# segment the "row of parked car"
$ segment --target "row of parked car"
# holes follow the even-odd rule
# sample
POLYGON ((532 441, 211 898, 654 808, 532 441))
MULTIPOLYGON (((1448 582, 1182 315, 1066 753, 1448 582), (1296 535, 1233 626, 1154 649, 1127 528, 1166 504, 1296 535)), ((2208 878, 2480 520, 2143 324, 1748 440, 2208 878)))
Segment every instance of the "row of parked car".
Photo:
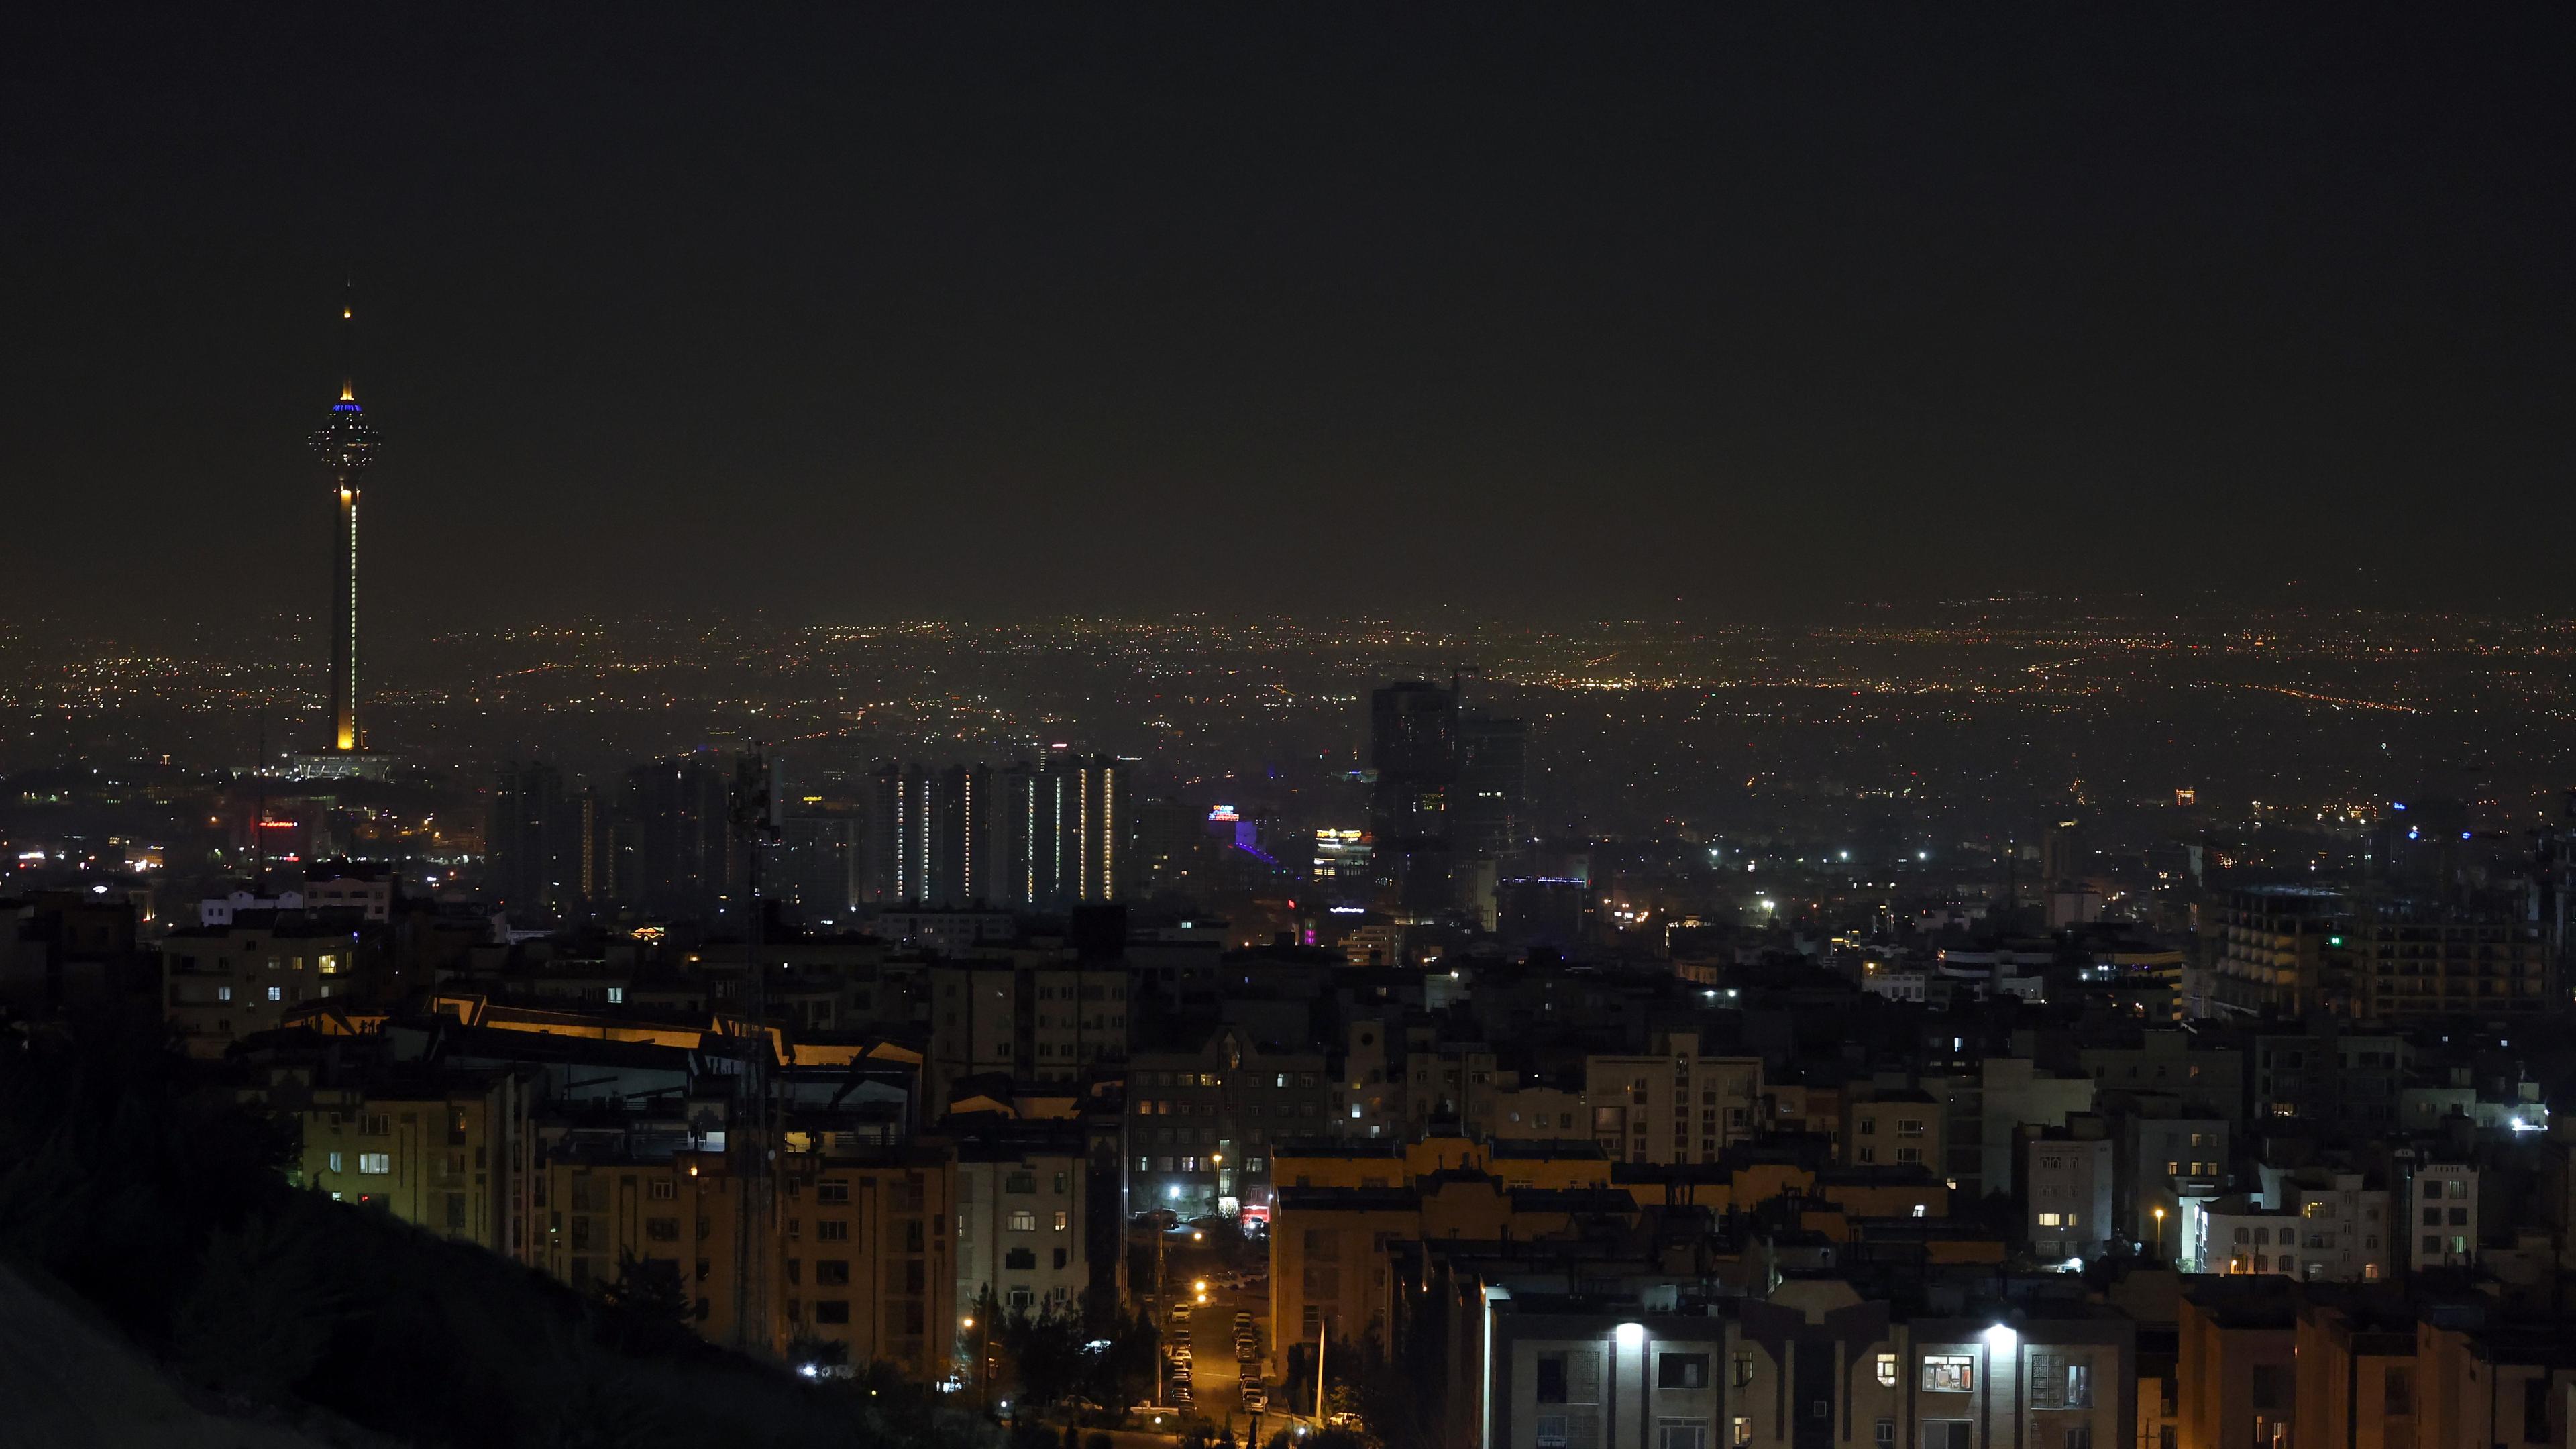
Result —
POLYGON ((1256 1413, 1266 1412, 1267 1392, 1259 1364, 1260 1358, 1259 1330, 1253 1315, 1247 1310, 1238 1310, 1234 1316, 1234 1337, 1241 1375, 1242 1405, 1247 1412, 1256 1413))

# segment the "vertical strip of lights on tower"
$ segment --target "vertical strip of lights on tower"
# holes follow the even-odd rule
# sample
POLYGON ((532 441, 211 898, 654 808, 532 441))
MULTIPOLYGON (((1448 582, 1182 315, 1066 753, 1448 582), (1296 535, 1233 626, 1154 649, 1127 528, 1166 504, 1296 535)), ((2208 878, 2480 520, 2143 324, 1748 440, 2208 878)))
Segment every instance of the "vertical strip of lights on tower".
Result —
POLYGON ((342 753, 364 750, 365 740, 359 716, 358 609, 358 517, 364 471, 372 461, 374 437, 354 392, 354 310, 343 305, 343 385, 326 424, 312 436, 312 444, 331 480, 337 503, 339 525, 334 544, 335 589, 331 622, 332 640, 329 689, 332 733, 329 748, 342 753))

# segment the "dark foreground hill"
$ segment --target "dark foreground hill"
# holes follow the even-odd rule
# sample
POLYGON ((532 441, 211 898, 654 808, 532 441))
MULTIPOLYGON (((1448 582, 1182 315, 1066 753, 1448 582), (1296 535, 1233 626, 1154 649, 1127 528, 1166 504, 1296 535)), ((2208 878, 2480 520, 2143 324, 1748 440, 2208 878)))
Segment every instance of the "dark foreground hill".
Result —
POLYGON ((290 1449, 326 1443, 552 1449, 580 1446, 912 1446, 969 1449, 983 1434, 912 1387, 870 1376, 821 1384, 703 1343, 672 1315, 579 1295, 524 1266, 287 1185, 281 1169, 291 1145, 275 1125, 239 1107, 205 1069, 170 1052, 148 1028, 106 1026, 0 1037, 0 1263, 16 1269, 0 1280, 0 1422, 40 1427, 50 1445, 158 1444, 290 1449))

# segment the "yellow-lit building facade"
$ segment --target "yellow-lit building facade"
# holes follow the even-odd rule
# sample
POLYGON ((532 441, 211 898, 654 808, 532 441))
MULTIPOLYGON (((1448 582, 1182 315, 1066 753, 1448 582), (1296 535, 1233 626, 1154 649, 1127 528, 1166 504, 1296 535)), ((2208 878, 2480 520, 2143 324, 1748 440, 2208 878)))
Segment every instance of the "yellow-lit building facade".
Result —
POLYGON ((853 1365, 882 1361, 927 1382, 951 1373, 958 1337, 950 1227, 956 1211, 954 1158, 942 1144, 852 1158, 788 1154, 764 1204, 746 1205, 745 1184, 722 1152, 684 1152, 665 1160, 636 1162, 553 1160, 540 1167, 534 1201, 538 1227, 535 1264, 578 1290, 614 1281, 627 1257, 677 1275, 705 1338, 722 1345, 748 1342, 779 1353, 798 1337, 843 1344, 853 1365), (753 1218, 748 1252, 740 1239, 747 1210, 753 1218))

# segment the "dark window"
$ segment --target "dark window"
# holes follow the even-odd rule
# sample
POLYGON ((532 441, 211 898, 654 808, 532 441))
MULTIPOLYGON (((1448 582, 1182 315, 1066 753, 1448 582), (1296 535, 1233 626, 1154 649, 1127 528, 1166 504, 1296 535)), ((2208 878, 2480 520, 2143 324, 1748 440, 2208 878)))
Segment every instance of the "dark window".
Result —
POLYGON ((1026 1248, 1016 1248, 1007 1251, 1004 1265, 1006 1270, 1021 1271, 1034 1270, 1036 1266, 1036 1257, 1034 1251, 1026 1248))
POLYGON ((1657 1356, 1657 1387, 1663 1389, 1706 1389, 1709 1385, 1709 1357, 1705 1354, 1677 1353, 1662 1353, 1657 1356))
POLYGON ((848 1300, 817 1300, 814 1305, 815 1322, 829 1324, 846 1324, 851 1320, 848 1300))
POLYGON ((1562 1354, 1542 1354, 1537 1358, 1536 1401, 1540 1403, 1567 1403, 1567 1376, 1565 1359, 1562 1354))
POLYGON ((2551 1443, 2548 1420, 2549 1378, 2545 1371, 2525 1381, 2523 1399, 2523 1438, 2526 1443, 2551 1443))
POLYGON ((2252 1367, 2250 1375, 2250 1398, 2252 1407, 2261 1412, 2281 1407, 2281 1371, 2277 1366, 2257 1365, 2252 1367))
POLYGON ((1538 1359, 1538 1403, 1599 1403, 1602 1396, 1602 1357, 1590 1348, 1575 1348, 1567 1354, 1539 1354, 1538 1359))
POLYGON ((845 1286, 851 1281, 850 1266, 846 1260, 817 1260, 815 1264, 815 1283, 819 1286, 845 1286))
POLYGON ((2408 1369, 2392 1367, 2386 1371, 2384 1378, 2384 1414, 2393 1417, 2405 1417, 2413 1415, 2411 1373, 2408 1369))

